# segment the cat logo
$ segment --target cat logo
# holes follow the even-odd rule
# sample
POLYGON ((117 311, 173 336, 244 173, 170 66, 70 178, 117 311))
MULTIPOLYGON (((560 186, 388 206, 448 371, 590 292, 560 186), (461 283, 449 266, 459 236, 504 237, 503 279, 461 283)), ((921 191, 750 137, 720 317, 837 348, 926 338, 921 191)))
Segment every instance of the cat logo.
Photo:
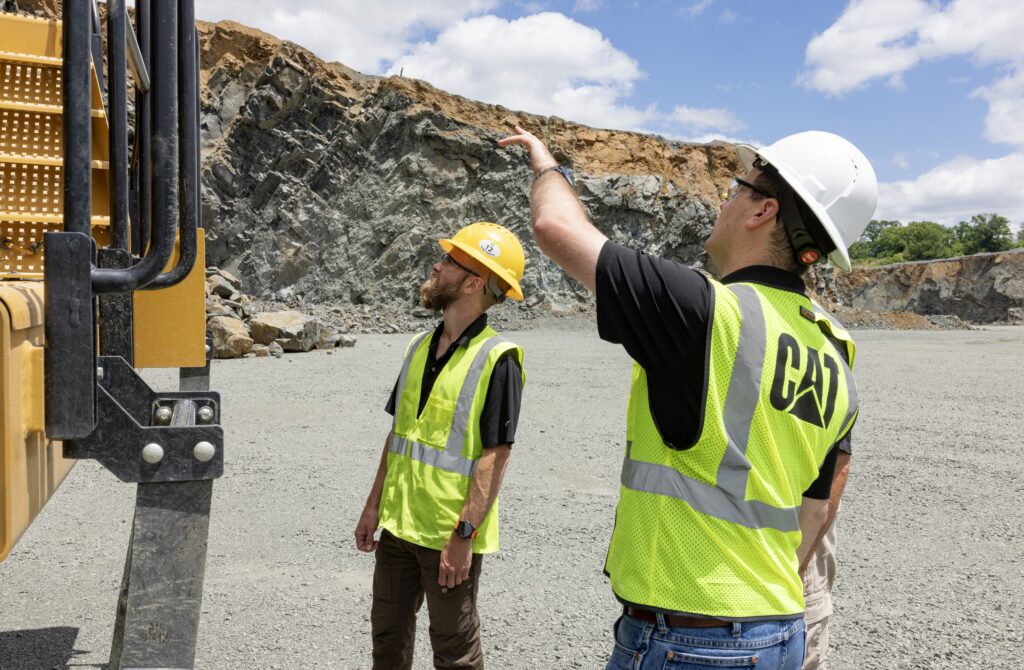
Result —
POLYGON ((793 336, 783 332, 779 337, 777 357, 770 397, 771 404, 777 410, 787 412, 801 420, 824 429, 832 418, 841 377, 839 363, 830 355, 821 353, 810 347, 802 347, 793 336), (801 377, 799 383, 790 378, 801 377))
POLYGON ((480 240, 479 246, 484 253, 491 257, 497 257, 501 255, 500 247, 493 241, 488 239, 480 240))

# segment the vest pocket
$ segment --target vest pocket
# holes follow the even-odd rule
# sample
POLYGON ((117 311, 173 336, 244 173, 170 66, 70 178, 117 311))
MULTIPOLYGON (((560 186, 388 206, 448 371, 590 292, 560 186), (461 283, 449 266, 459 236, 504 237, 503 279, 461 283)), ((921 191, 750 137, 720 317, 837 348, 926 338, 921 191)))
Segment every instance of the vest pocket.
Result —
POLYGON ((443 450, 446 446, 449 435, 456 406, 456 402, 437 397, 432 394, 428 399, 418 422, 418 430, 420 441, 443 450))

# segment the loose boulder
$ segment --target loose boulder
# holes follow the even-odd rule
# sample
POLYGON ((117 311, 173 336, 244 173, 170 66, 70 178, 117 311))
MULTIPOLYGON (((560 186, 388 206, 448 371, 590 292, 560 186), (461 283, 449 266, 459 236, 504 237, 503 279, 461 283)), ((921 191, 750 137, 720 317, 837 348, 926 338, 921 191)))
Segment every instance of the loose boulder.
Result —
POLYGON ((254 343, 247 330, 244 323, 239 319, 227 316, 212 317, 208 322, 208 327, 213 339, 214 353, 215 358, 238 358, 250 352, 254 343))
POLYGON ((276 342, 286 351, 296 351, 307 352, 331 336, 330 330, 324 326, 314 317, 290 310, 275 312, 267 312, 255 314, 250 318, 250 326, 253 338, 257 343, 269 345, 276 342))

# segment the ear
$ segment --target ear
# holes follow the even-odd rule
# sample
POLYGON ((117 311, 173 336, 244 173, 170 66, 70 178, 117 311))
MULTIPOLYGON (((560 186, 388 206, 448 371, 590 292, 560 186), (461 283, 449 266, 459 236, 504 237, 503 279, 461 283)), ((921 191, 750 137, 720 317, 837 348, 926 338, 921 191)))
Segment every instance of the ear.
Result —
POLYGON ((780 210, 780 206, 778 200, 774 198, 765 198, 759 202, 759 208, 754 210, 745 223, 747 229, 752 230, 762 225, 776 220, 780 210))
POLYGON ((473 293, 482 292, 485 288, 485 283, 479 276, 469 274, 466 278, 462 285, 463 291, 467 293, 473 293))

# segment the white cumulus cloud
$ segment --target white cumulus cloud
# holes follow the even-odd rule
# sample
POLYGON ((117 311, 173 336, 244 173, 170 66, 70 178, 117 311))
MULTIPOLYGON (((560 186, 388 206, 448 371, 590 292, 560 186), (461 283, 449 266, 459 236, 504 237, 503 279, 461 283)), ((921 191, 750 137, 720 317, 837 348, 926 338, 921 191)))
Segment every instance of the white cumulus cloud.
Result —
POLYGON ((902 86, 904 74, 922 62, 954 57, 968 58, 977 66, 994 66, 1001 73, 994 82, 975 88, 970 95, 988 102, 984 136, 992 142, 1012 145, 1016 151, 997 159, 980 159, 964 156, 944 163, 914 179, 884 184, 880 186, 879 215, 885 218, 927 218, 949 224, 983 211, 994 211, 1018 220, 1024 217, 1024 200, 1019 195, 1019 185, 1024 177, 1024 38, 1024 12, 1018 0, 953 0, 945 3, 921 0, 853 0, 834 24, 810 41, 805 51, 805 69, 799 80, 806 87, 835 97, 882 80, 891 86, 902 86))
POLYGON ((1014 223, 1024 221, 1024 198, 1020 198, 1020 184, 1024 182, 1024 152, 993 159, 979 159, 968 157, 960 157, 942 164, 914 179, 880 184, 879 205, 874 218, 905 221, 928 220, 951 226, 980 212, 995 212, 1007 217, 1014 223))
POLYGON ((304 46, 326 60, 338 61, 367 74, 378 74, 427 31, 438 30, 459 19, 484 13, 498 6, 501 0, 417 0, 413 2, 394 0, 309 0, 283 3, 273 0, 209 0, 196 3, 197 18, 213 21, 229 19, 257 28, 304 46))

